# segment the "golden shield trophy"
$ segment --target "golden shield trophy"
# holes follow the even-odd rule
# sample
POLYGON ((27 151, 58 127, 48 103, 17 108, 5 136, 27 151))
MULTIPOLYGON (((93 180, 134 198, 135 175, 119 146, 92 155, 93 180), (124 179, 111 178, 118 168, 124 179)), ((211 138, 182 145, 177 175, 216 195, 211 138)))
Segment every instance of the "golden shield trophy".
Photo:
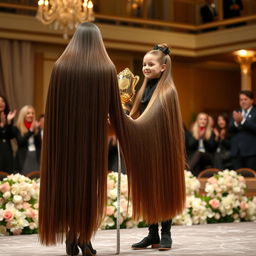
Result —
MULTIPOLYGON (((130 103, 132 100, 135 94, 135 88, 139 80, 139 76, 134 76, 134 74, 127 68, 124 69, 124 70, 120 72, 117 76, 120 95, 121 100, 124 111, 128 111, 129 113, 129 108, 126 104, 130 103)), ((116 225, 117 233, 117 242, 116 255, 120 254, 120 208, 121 186, 121 157, 119 141, 117 141, 118 159, 118 169, 117 190, 117 227, 116 225)))
POLYGON ((118 80, 118 84, 119 88, 120 96, 123 107, 123 109, 127 110, 126 104, 130 102, 132 102, 131 101, 135 94, 135 88, 139 80, 139 76, 134 76, 134 74, 128 69, 130 68, 125 68, 124 70, 120 72, 117 76, 118 80))

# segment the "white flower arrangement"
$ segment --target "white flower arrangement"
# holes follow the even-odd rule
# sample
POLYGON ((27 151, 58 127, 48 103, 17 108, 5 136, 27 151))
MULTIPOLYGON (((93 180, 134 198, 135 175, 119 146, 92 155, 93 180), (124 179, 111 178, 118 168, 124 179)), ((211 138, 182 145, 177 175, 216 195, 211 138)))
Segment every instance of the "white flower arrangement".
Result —
POLYGON ((189 171, 185 171, 185 175, 186 195, 186 206, 182 214, 179 215, 174 218, 173 221, 174 224, 182 225, 186 225, 189 226, 193 224, 203 224, 207 223, 207 217, 212 214, 206 206, 207 205, 205 201, 201 199, 198 195, 200 187, 200 183, 198 179, 189 171))
POLYGON ((18 174, 12 174, 0 181, 0 235, 9 235, 28 234, 37 233, 38 223, 38 209, 39 187, 39 180, 32 180, 22 175, 18 174))
POLYGON ((194 193, 199 193, 200 185, 200 183, 198 179, 194 176, 193 175, 190 171, 185 171, 185 181, 186 191, 186 195, 189 196, 196 194, 194 193))
MULTIPOLYGON (((183 213, 173 219, 173 224, 186 225, 225 222, 256 221, 256 197, 250 198, 245 196, 246 185, 244 177, 240 176, 236 172, 226 170, 220 172, 208 179, 205 188, 205 195, 199 195, 200 184, 199 180, 195 177, 189 171, 185 171, 186 193, 186 206, 183 213)), ((0 235, 5 235, 28 234, 37 233, 38 223, 39 180, 32 180, 20 174, 15 174, 3 179, 0 183, 0 235)), ((108 176, 108 199, 106 209, 106 215, 100 228, 105 229, 115 228, 117 219, 117 173, 111 172, 108 176)), ((132 204, 128 200, 128 191, 127 176, 121 173, 121 179, 120 218, 121 228, 131 228, 137 226, 145 226, 144 222, 136 222, 132 220, 132 204)))
MULTIPOLYGON (((107 229, 116 228, 117 216, 117 185, 118 173, 114 172, 112 172, 108 174, 107 186, 108 188, 108 200, 106 208, 106 215, 102 223, 100 228, 103 229, 107 229)), ((128 192, 127 175, 121 174, 121 186, 120 209, 120 224, 121 228, 131 228, 137 225, 137 222, 133 221, 132 218, 132 207, 131 202, 128 202, 128 192)))
POLYGON ((246 185, 244 177, 238 174, 234 171, 225 170, 219 172, 212 177, 208 179, 205 187, 206 197, 203 198, 207 202, 207 206, 213 213, 207 217, 207 223, 226 222, 254 221, 256 220, 256 199, 250 199, 245 196, 246 185))

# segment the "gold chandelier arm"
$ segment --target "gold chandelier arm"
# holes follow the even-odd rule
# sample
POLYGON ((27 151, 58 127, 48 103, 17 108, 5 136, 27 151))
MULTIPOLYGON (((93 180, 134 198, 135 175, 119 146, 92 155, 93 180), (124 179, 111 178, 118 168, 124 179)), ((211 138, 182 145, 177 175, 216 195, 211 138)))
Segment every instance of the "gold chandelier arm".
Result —
POLYGON ((67 37, 68 30, 72 30, 80 23, 94 20, 93 5, 92 0, 38 0, 38 9, 36 17, 39 20, 44 24, 48 25, 52 25, 55 30, 58 29, 63 30, 64 34, 64 37, 67 37))

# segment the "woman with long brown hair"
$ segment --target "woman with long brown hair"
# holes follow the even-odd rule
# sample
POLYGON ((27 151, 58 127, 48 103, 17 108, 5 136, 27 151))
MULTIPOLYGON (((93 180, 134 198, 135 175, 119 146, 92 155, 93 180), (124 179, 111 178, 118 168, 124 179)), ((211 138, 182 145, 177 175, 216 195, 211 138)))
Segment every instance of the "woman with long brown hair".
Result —
POLYGON ((67 233, 67 254, 78 255, 78 246, 82 249, 83 255, 92 255, 96 253, 90 244, 90 240, 102 221, 106 204, 107 176, 107 142, 109 119, 113 130, 120 142, 125 160, 129 182, 129 191, 133 204, 133 215, 135 219, 142 218, 149 223, 155 223, 161 220, 168 220, 182 211, 185 203, 184 178, 184 158, 182 126, 176 90, 173 84, 160 83, 143 114, 135 120, 124 114, 121 105, 118 87, 116 70, 105 49, 100 32, 96 25, 89 23, 84 23, 79 26, 67 47, 55 64, 52 73, 46 107, 41 172, 39 218, 39 234, 41 242, 46 245, 54 244, 63 240, 63 236, 67 233))

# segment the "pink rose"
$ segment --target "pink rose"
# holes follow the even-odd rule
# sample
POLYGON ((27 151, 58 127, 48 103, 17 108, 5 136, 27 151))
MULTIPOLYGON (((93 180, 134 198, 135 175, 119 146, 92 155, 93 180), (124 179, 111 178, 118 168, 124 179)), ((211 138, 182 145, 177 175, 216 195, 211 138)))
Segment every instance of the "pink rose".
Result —
POLYGON ((27 191, 21 191, 20 194, 23 198, 24 197, 27 195, 27 191))
POLYGON ((120 202, 120 206, 124 209, 126 209, 128 205, 128 201, 125 199, 121 199, 120 202))
POLYGON ((217 179, 214 177, 210 177, 207 181, 211 184, 216 184, 217 183, 217 179))
POLYGON ((108 216, 112 216, 113 215, 115 211, 115 207, 113 206, 107 206, 106 211, 106 215, 108 216))
POLYGON ((220 204, 219 200, 215 199, 213 199, 209 201, 210 206, 215 209, 217 209, 218 208, 220 204))
POLYGON ((243 176, 238 176, 238 180, 241 182, 244 182, 245 180, 243 176))
POLYGON ((8 191, 10 191, 11 188, 8 182, 6 182, 0 185, 0 190, 3 194, 4 193, 8 191))
POLYGON ((37 183, 33 183, 32 187, 33 187, 34 190, 39 190, 39 185, 37 183))
POLYGON ((243 200, 240 204, 240 208, 243 210, 249 209, 248 208, 248 204, 244 201, 243 200))
POLYGON ((5 220, 7 221, 12 220, 14 216, 12 211, 8 210, 4 210, 3 213, 3 218, 7 219, 5 220))
POLYGON ((109 179, 107 182, 107 189, 110 190, 114 189, 115 187, 115 182, 114 181, 109 179))
POLYGON ((35 211, 31 208, 30 208, 26 210, 26 216, 29 218, 34 218, 36 215, 35 211))
POLYGON ((29 209, 30 208, 30 204, 26 202, 23 203, 23 208, 25 209, 29 209))

